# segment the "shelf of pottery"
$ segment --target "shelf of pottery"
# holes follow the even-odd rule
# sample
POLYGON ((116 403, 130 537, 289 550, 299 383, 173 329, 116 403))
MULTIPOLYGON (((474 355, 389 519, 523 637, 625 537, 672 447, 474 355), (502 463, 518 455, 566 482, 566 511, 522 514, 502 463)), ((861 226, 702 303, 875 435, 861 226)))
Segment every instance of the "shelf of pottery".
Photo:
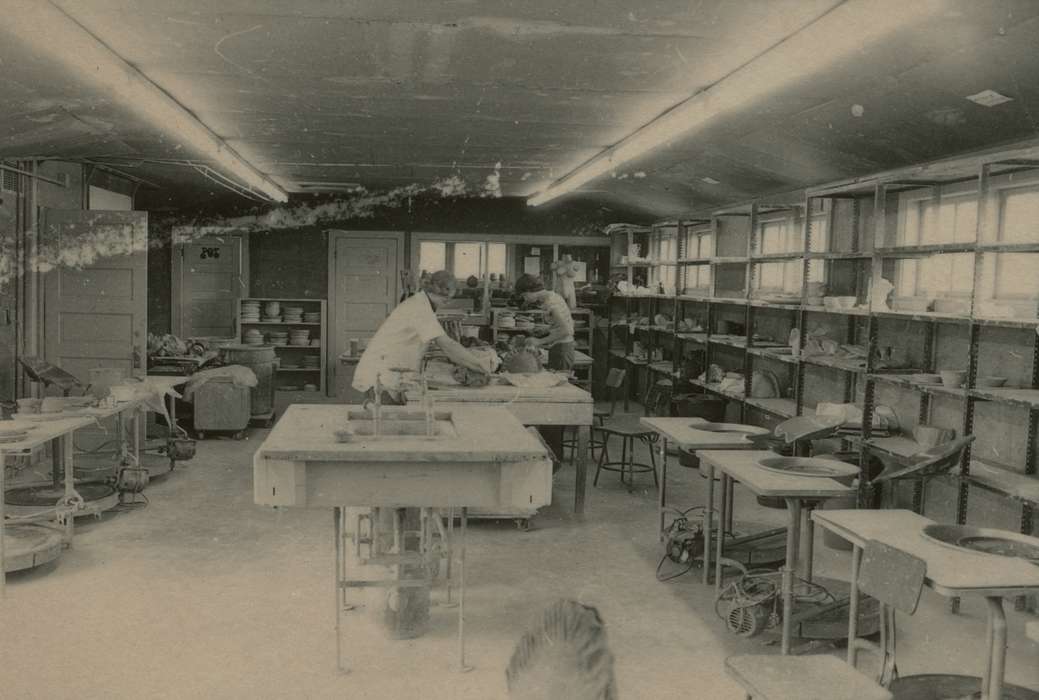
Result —
POLYGON ((238 335, 244 345, 272 345, 280 362, 274 375, 274 391, 314 394, 324 393, 326 385, 326 301, 317 299, 248 298, 239 300, 238 335))

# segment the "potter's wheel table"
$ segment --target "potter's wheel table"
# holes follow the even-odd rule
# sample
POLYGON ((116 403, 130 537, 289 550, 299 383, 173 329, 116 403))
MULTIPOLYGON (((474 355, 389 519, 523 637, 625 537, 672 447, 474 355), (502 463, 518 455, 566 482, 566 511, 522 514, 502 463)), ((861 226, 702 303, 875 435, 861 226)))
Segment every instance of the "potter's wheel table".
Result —
MULTIPOLYGON (((412 572, 428 561, 425 533, 418 548, 410 548, 404 536, 391 552, 377 551, 374 532, 366 539, 356 528, 353 541, 355 558, 399 568, 398 578, 380 582, 348 575, 344 554, 343 511, 347 508, 376 508, 395 511, 400 520, 417 515, 424 520, 433 512, 449 512, 448 528, 437 527, 442 533, 450 531, 454 508, 461 511, 461 540, 459 544, 459 663, 464 669, 465 536, 468 508, 505 509, 546 506, 551 498, 551 461, 541 442, 504 408, 481 405, 437 405, 433 437, 427 437, 423 413, 410 408, 383 407, 380 435, 373 435, 374 425, 360 405, 291 405, 254 455, 254 501, 259 505, 334 509, 337 660, 343 669, 340 646, 341 617, 346 589, 362 587, 404 588, 428 585, 427 581, 417 580, 412 572), (366 544, 368 557, 359 555, 366 544)), ((454 532, 443 538, 448 548, 449 581, 454 532)))
MULTIPOLYGON (((502 406, 525 426, 574 426, 577 433, 574 510, 576 514, 583 514, 584 508, 590 439, 593 420, 594 400, 589 392, 569 383, 547 388, 523 388, 501 383, 493 383, 484 387, 447 386, 429 387, 438 407, 444 404, 502 406)), ((529 518, 537 509, 530 506, 503 512, 484 513, 484 517, 529 518)))

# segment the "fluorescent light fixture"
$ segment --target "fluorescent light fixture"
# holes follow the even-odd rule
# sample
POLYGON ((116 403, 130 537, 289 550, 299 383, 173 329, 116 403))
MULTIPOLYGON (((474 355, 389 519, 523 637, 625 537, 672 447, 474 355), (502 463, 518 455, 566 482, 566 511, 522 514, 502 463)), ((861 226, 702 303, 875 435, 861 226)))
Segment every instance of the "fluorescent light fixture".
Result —
POLYGON ((13 40, 26 42, 34 52, 56 60, 74 77, 102 91, 104 95, 125 106, 150 124, 163 130, 167 135, 219 169, 239 180, 250 189, 278 202, 287 202, 288 196, 285 190, 253 166, 179 103, 68 15, 50 2, 39 0, 13 0, 5 4, 4 18, 0 30, 8 32, 13 40))
POLYGON ((590 159, 527 200, 529 206, 538 206, 577 189, 589 182, 679 138, 686 137, 712 120, 738 111, 765 97, 779 92, 794 82, 819 73, 838 61, 860 53, 865 48, 898 30, 919 22, 937 13, 946 3, 942 0, 847 0, 763 54, 639 128, 619 142, 590 159))
POLYGON ((718 180, 708 176, 704 176, 704 177, 699 178, 704 182, 711 185, 717 185, 721 183, 718 180))
POLYGON ((991 107, 1014 100, 1013 99, 990 89, 986 89, 978 93, 966 97, 966 99, 982 106, 991 107))

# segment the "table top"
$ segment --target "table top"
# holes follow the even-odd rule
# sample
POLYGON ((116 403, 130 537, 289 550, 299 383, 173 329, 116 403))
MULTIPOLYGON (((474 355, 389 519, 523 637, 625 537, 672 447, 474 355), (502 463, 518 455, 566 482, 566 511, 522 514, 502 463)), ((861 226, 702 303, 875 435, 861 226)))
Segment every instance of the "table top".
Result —
POLYGON ((92 416, 77 416, 52 420, 32 422, 28 421, 6 421, 2 424, 5 429, 9 429, 22 425, 29 427, 27 437, 20 441, 0 444, 0 451, 8 453, 26 452, 41 446, 56 438, 72 432, 88 425, 93 425, 96 419, 92 416))
POLYGON ((704 450, 697 453, 700 460, 728 475, 750 489, 757 495, 790 498, 819 499, 838 497, 854 493, 854 489, 830 478, 795 476, 763 469, 758 463, 761 459, 781 456, 774 452, 766 450, 704 450))
POLYGON ((186 384, 191 377, 187 376, 155 375, 149 375, 141 379, 143 383, 160 391, 168 391, 179 385, 186 384))
MULTIPOLYGON (((257 451, 257 456, 275 459, 300 461, 413 462, 478 462, 495 463, 546 459, 546 450, 539 439, 533 435, 505 408, 459 404, 448 407, 458 434, 449 438, 400 437, 369 441, 361 437, 352 442, 342 443, 336 441, 335 432, 348 424, 348 412, 363 410, 361 406, 337 404, 297 404, 289 406, 257 451)), ((416 410, 384 406, 384 411, 395 410, 416 410)))
POLYGON ((481 387, 442 387, 430 390, 437 402, 463 403, 468 402, 491 403, 556 403, 593 404, 593 398, 589 392, 568 382, 549 388, 522 388, 504 384, 494 384, 481 387))
POLYGON ((927 565, 926 583, 938 593, 950 597, 968 593, 980 595, 1011 596, 1039 592, 1039 567, 1022 560, 961 550, 935 542, 923 536, 922 529, 935 521, 906 510, 814 510, 811 516, 819 525, 862 547, 870 540, 875 540, 909 553, 925 561, 927 565))
MULTIPOLYGON (((686 449, 708 450, 713 449, 753 449, 755 445, 742 434, 732 433, 722 433, 696 429, 696 423, 706 423, 705 419, 686 417, 641 417, 640 423, 671 441, 686 449)), ((770 432, 766 429, 760 429, 765 436, 770 432)))

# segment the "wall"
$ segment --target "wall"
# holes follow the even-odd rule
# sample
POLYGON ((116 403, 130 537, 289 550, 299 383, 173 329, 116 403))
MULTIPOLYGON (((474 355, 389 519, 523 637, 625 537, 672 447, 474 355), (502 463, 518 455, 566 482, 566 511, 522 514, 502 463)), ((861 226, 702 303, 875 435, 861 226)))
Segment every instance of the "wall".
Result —
MULTIPOLYGON (((601 235, 603 226, 627 214, 586 203, 560 203, 553 206, 532 208, 519 198, 464 199, 458 198, 409 200, 398 207, 380 209, 369 218, 324 222, 320 224, 250 233, 250 295, 258 297, 325 298, 327 294, 328 241, 326 231, 330 229, 406 231, 406 248, 410 245, 410 232, 431 232, 523 235, 534 237, 552 235, 601 235)), ((149 331, 164 334, 170 330, 170 230, 173 225, 190 224, 196 212, 153 217, 150 226, 151 247, 149 261, 149 331)))

